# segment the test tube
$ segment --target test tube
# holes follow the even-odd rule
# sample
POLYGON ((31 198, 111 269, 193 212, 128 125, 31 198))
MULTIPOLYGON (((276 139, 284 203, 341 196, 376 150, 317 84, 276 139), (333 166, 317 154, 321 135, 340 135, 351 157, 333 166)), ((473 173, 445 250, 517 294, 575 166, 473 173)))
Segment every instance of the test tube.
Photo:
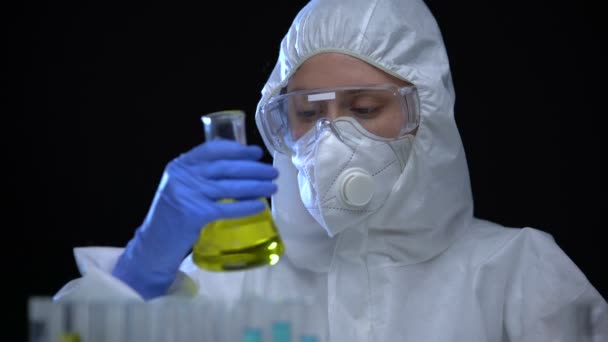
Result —
POLYGON ((307 335, 302 335, 299 342, 319 342, 319 338, 318 340, 317 336, 307 335))
POLYGON ((53 303, 49 298, 37 297, 33 297, 28 300, 28 336, 29 342, 46 342, 51 341, 51 333, 50 320, 52 316, 53 303))
POLYGON ((272 342, 292 342, 292 329, 291 322, 286 320, 278 320, 273 323, 271 333, 272 338, 272 342))
POLYGON ((326 326, 325 317, 322 315, 318 315, 314 310, 319 308, 315 306, 315 301, 311 298, 305 298, 298 302, 298 314, 299 328, 298 330, 299 342, 321 342, 323 337, 326 336, 326 326))
POLYGON ((146 309, 145 303, 133 302, 126 304, 126 333, 128 341, 150 341, 151 339, 149 328, 150 324, 148 317, 148 313, 146 309))
POLYGON ((62 317, 63 321, 61 334, 59 338, 60 342, 80 342, 86 335, 87 337, 88 329, 87 312, 88 308, 85 303, 73 302, 59 302, 58 305, 62 313, 62 317))
POLYGON ((262 342, 262 333, 261 329, 252 327, 244 329, 242 342, 262 342))
POLYGON ((104 309, 105 315, 104 324, 105 337, 108 341, 119 342, 130 342, 127 338, 126 333, 127 329, 126 324, 128 302, 114 301, 106 304, 104 309))

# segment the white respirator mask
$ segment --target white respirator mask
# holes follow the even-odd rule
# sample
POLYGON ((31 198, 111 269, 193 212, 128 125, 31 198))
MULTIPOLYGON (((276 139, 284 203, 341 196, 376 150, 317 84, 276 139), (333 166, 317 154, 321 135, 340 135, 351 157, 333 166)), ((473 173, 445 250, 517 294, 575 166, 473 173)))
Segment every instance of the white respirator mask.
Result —
POLYGON ((305 207, 321 226, 332 236, 360 222, 366 217, 377 210, 385 202, 402 171, 406 160, 411 150, 412 136, 406 136, 390 142, 371 139, 360 133, 362 129, 354 119, 349 117, 341 117, 333 121, 323 119, 318 122, 316 130, 311 130, 296 143, 292 161, 298 172, 298 181, 301 199, 305 207))

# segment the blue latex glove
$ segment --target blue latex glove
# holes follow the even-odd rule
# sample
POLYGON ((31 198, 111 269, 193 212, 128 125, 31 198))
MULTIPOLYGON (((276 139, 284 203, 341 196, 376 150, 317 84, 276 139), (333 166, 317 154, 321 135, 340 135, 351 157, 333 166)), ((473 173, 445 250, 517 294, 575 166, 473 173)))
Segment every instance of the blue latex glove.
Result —
POLYGON ((258 161, 262 156, 263 152, 259 146, 245 146, 237 142, 224 140, 214 140, 200 145, 172 160, 166 167, 152 204, 144 221, 126 247, 113 270, 112 274, 129 285, 146 299, 164 295, 174 279, 181 263, 196 241, 202 228, 207 224, 218 219, 233 218, 251 215, 262 211, 266 207, 258 198, 271 196, 278 189, 272 181, 278 176, 278 171, 270 165, 258 161), (225 198, 238 199, 230 203, 218 203, 217 201, 225 198))

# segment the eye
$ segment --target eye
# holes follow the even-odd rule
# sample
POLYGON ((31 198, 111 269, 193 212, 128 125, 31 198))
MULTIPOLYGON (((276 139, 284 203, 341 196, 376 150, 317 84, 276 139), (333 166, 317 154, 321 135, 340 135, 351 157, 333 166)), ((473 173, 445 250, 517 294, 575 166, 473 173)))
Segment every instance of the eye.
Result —
POLYGON ((315 110, 301 110, 296 112, 296 117, 301 120, 309 120, 315 118, 317 115, 317 111, 315 110))
POLYGON ((350 111, 353 115, 363 119, 369 119, 373 118, 378 114, 380 107, 376 106, 351 106, 350 111))
POLYGON ((377 109, 377 107, 351 107, 351 111, 357 114, 363 114, 361 115, 374 113, 377 109))
POLYGON ((375 94, 371 93, 364 92, 366 93, 359 93, 355 94, 351 97, 346 99, 345 102, 351 115, 363 119, 370 119, 376 116, 381 110, 383 106, 383 102, 381 98, 375 94))

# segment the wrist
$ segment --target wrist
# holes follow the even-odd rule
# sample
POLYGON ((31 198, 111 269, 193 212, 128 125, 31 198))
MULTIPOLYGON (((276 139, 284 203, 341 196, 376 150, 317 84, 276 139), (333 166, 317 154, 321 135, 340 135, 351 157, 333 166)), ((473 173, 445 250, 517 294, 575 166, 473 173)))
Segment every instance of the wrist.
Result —
POLYGON ((112 275, 126 284, 142 296, 146 300, 165 295, 173 282, 177 273, 177 269, 167 272, 152 269, 149 265, 150 260, 143 259, 136 254, 137 246, 132 246, 135 242, 131 241, 119 258, 116 264, 112 270, 112 275))

